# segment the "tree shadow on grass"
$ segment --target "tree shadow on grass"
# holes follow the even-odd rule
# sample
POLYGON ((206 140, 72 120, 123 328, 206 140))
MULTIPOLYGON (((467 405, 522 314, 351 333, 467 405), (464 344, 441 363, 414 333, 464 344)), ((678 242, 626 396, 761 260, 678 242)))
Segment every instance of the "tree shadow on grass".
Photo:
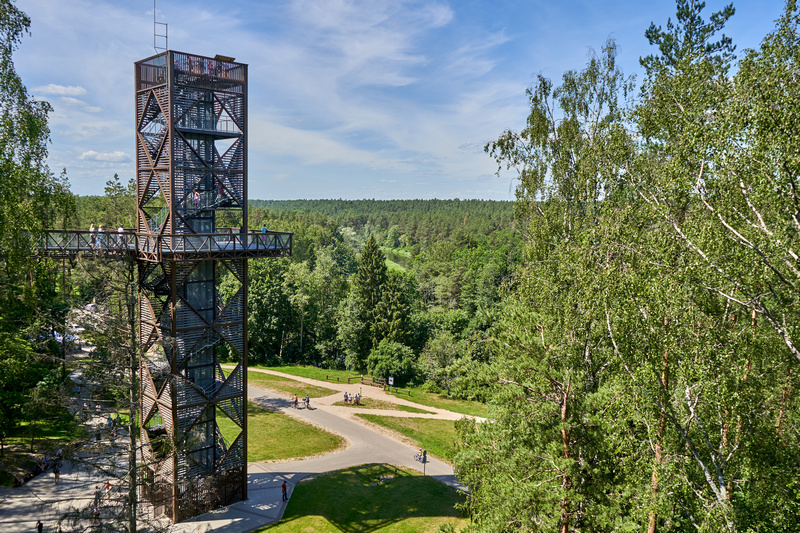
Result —
POLYGON ((300 520, 304 527, 319 528, 326 524, 346 533, 358 533, 375 531, 408 519, 418 518, 422 520, 448 518, 462 519, 462 515, 454 506, 465 499, 463 494, 429 477, 423 477, 414 472, 385 465, 363 465, 325 474, 300 483, 295 488, 281 522, 266 529, 279 529, 281 525, 300 520))

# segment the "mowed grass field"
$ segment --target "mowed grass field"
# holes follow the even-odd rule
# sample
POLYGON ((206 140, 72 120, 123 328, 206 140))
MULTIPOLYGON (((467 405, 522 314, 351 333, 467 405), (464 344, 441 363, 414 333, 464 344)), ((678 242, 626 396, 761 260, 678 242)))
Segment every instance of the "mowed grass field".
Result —
POLYGON ((315 379, 325 381, 331 381, 335 382, 337 378, 342 381, 346 382, 348 378, 357 378, 360 376, 356 372, 344 370, 334 370, 326 369, 310 366, 271 366, 251 365, 250 368, 263 369, 271 370, 300 377, 315 379))
POLYGON ((395 393, 391 391, 386 391, 391 395, 425 406, 443 409, 470 416, 483 417, 487 417, 487 409, 484 403, 473 401, 452 399, 440 394, 428 392, 419 387, 410 387, 411 395, 401 392, 395 393))
POLYGON ((407 418, 375 415, 364 413, 359 413, 356 415, 368 421, 395 431, 416 442, 418 446, 439 458, 450 462, 455 452, 455 443, 456 439, 455 424, 454 420, 446 420, 415 418, 407 418))
MULTIPOLYGON (((343 439, 335 435, 281 413, 270 411, 248 402, 248 427, 247 462, 272 461, 312 456, 333 451, 344 445, 343 439)), ((231 444, 240 430, 233 421, 218 411, 217 422, 226 441, 231 444)))
POLYGON ((310 480, 305 480, 295 487, 281 521, 261 530, 278 533, 333 532, 369 532, 378 531, 390 533, 436 532, 440 525, 449 524, 457 530, 466 526, 468 521, 455 506, 464 502, 465 495, 429 477, 423 477, 419 472, 383 465, 363 465, 329 473, 310 480))
POLYGON ((355 405, 351 402, 346 404, 342 401, 335 402, 333 405, 338 406, 350 407, 356 409, 369 409, 394 410, 412 413, 433 414, 433 412, 409 406, 394 403, 382 400, 370 398, 361 398, 359 405, 355 405))
MULTIPOLYGON (((487 415, 486 405, 480 402, 452 399, 440 394, 428 392, 419 387, 410 387, 411 395, 403 392, 395 393, 388 391, 391 395, 425 406, 444 409, 470 416, 483 417, 487 415)), ((265 367, 254 366, 250 368, 263 368, 291 375, 326 381, 334 381, 338 378, 346 383, 347 378, 359 377, 354 371, 332 370, 324 369, 308 366, 265 367)), ((249 372, 249 377, 258 374, 257 372, 249 372)))
POLYGON ((313 399, 328 396, 339 392, 335 390, 308 384, 289 378, 258 372, 250 371, 248 374, 248 382, 257 386, 260 386, 284 393, 290 396, 296 393, 299 399, 303 397, 307 394, 313 399))

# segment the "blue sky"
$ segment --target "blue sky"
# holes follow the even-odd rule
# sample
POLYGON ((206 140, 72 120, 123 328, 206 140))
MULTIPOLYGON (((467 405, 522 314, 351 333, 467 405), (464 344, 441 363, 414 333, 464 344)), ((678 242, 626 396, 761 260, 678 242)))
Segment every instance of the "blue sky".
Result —
MULTIPOLYGON (((507 129, 521 129, 527 114, 525 90, 539 73, 557 80, 567 69, 581 69, 591 49, 599 50, 608 37, 616 39, 624 72, 640 76, 639 57, 652 52, 643 34, 651 21, 664 26, 675 10, 674 1, 494 0, 268 0, 256 1, 158 0, 158 20, 168 23, 169 49, 210 56, 221 54, 249 64, 249 194, 251 199, 377 198, 454 198, 513 199, 513 175, 495 176, 496 167, 481 147, 507 129)), ((15 55, 16 68, 32 95, 53 104, 49 165, 56 173, 66 167, 75 194, 103 194, 104 183, 116 173, 126 180, 134 175, 133 62, 153 55, 153 0, 17 0, 17 5, 32 18, 31 32, 15 55)), ((783 11, 783 0, 734 2, 737 12, 724 31, 737 43, 737 52, 757 46, 783 11)), ((708 0, 706 18, 725 3, 708 0)))

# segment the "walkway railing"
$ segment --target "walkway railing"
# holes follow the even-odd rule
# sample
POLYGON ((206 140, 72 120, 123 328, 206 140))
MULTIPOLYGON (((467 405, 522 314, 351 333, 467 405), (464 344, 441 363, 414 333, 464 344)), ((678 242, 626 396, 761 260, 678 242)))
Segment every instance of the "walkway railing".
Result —
POLYGON ((133 254, 140 259, 151 261, 160 261, 164 258, 179 260, 211 258, 230 259, 254 257, 291 257, 293 233, 270 231, 263 233, 254 231, 228 230, 212 234, 141 234, 129 229, 123 231, 93 232, 86 230, 46 230, 34 245, 34 254, 56 257, 74 257, 80 255, 121 256, 133 254))

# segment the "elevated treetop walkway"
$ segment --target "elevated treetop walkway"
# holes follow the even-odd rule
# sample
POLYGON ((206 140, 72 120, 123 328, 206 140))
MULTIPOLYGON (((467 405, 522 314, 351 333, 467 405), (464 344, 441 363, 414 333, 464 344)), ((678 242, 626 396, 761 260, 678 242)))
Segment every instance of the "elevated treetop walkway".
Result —
POLYGON ((74 258, 83 256, 133 258, 150 262, 173 261, 196 261, 208 259, 244 259, 270 257, 289 257, 292 252, 292 233, 275 231, 242 231, 238 229, 228 228, 209 234, 142 234, 129 229, 100 232, 84 230, 46 230, 37 241, 33 243, 33 255, 57 258, 74 258))

